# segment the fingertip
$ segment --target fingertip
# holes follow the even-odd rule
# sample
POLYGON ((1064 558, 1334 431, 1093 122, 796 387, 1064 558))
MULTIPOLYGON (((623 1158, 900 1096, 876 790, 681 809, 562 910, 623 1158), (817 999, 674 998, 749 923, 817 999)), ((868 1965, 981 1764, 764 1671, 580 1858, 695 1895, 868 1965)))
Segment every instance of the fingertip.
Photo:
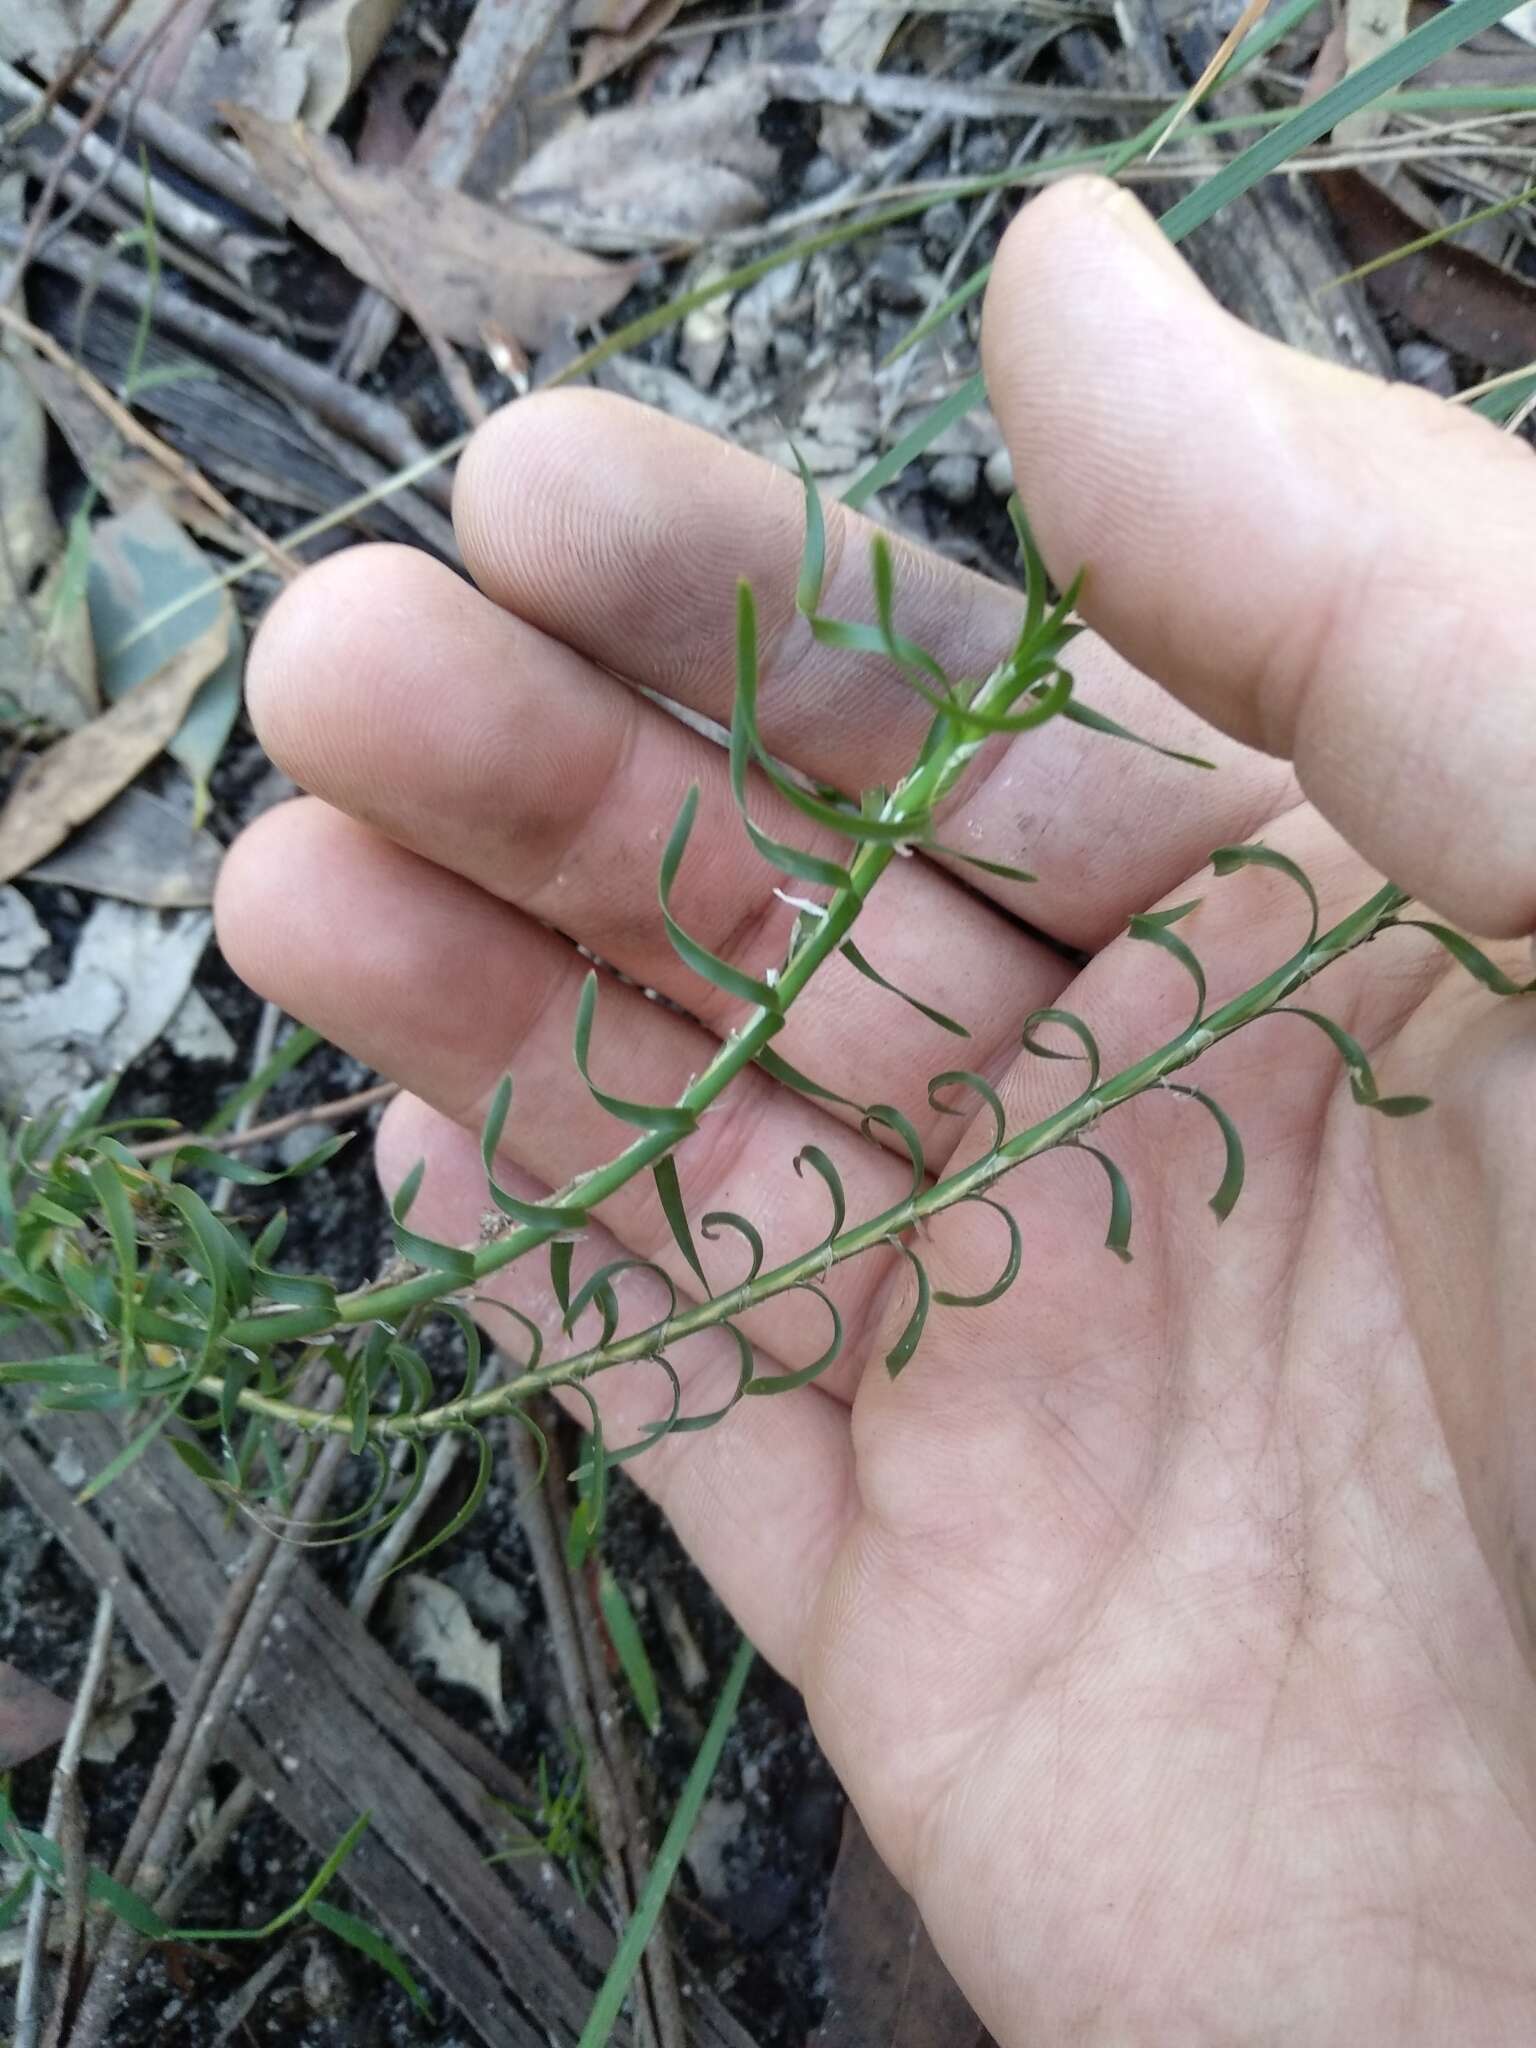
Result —
POLYGON ((312 777, 315 751, 327 749, 327 714, 334 685, 398 660, 401 637, 421 634, 446 586, 458 582, 452 571, 420 549, 381 542, 346 548, 313 566, 281 592, 261 624, 251 647, 246 676, 246 706, 259 741, 275 763, 302 783, 312 777))

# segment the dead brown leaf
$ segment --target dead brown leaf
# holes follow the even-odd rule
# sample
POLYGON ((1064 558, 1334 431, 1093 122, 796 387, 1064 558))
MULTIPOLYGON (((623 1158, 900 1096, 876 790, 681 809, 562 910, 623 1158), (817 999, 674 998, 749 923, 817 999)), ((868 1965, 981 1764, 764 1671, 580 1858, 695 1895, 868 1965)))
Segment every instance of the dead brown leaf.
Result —
MULTIPOLYGON (((1365 282, 1372 298, 1445 347, 1493 370, 1516 369, 1536 358, 1536 285, 1449 239, 1373 273, 1365 282)), ((1317 180, 1335 216, 1343 244, 1355 265, 1370 262, 1421 236, 1425 224, 1360 169, 1343 169, 1320 174, 1317 180)))
POLYGON ((759 135, 758 120, 771 95, 768 77, 762 70, 705 86, 681 99, 626 107, 571 122, 535 153, 514 178, 507 195, 520 214, 593 246, 627 248, 675 240, 697 240, 717 230, 748 224, 766 211, 768 182, 778 170, 778 152, 759 135))
POLYGON ((568 92, 574 96, 620 71, 653 44, 671 24, 681 9, 684 0, 644 0, 638 7, 633 0, 601 0, 599 5, 585 11, 614 19, 589 24, 581 21, 574 25, 599 27, 602 32, 590 34, 583 47, 578 75, 568 92))
POLYGON ((195 693, 227 656, 233 612, 227 596, 222 599, 218 616, 202 633, 182 647, 164 669, 129 692, 101 716, 62 739, 36 757, 18 779, 0 814, 0 882, 7 882, 50 854, 79 826, 94 815, 160 753, 178 729, 195 693))
POLYGON ((11 1770, 52 1747, 61 1740, 70 1720, 71 1706, 8 1663, 0 1660, 0 1770, 11 1770))
POLYGON ((823 1971, 828 1993, 827 2013, 807 2048, 974 2048, 986 2039, 979 2021, 941 1962, 909 1896, 885 1868, 851 1806, 848 1810, 822 1928, 823 1971))
POLYGON ((629 271, 562 244, 536 227, 509 219, 497 209, 404 170, 378 172, 358 167, 297 125, 273 122, 245 107, 225 106, 221 111, 250 153, 262 178, 296 224, 331 251, 353 274, 392 298, 397 278, 432 315, 439 335, 476 346, 484 328, 505 329, 532 350, 547 346, 567 323, 581 325, 604 316, 626 295, 633 280, 629 271))

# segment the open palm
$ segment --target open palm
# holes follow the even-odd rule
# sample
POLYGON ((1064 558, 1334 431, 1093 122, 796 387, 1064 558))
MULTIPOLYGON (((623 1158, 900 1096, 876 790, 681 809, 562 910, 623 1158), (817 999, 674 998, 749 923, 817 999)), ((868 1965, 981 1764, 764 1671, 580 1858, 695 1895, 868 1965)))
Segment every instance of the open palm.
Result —
MULTIPOLYGON (((1292 1017, 1264 1020, 1214 1049, 1198 1077, 1243 1131, 1249 1187, 1219 1233, 1207 1207, 1222 1149, 1200 1106, 1155 1090, 1102 1126, 1137 1200, 1130 1266, 1104 1251, 1105 1178, 1081 1153, 1050 1156, 1000 1184, 1025 1244, 1021 1279, 990 1309, 935 1311, 917 1361, 893 1384, 880 1364, 908 1308, 902 1261, 867 1255, 828 1277, 850 1342, 815 1389, 743 1405, 717 1430, 670 1439, 634 1465, 757 1643, 804 1688, 820 1739, 982 2017, 1005 2044, 1530 2039, 1536 2016, 1536 1685, 1530 1664, 1536 1449, 1536 1023, 1456 975, 1430 941, 1399 931, 1329 972, 1312 997, 1368 1046, 1385 1086, 1435 1096, 1434 1114, 1398 1123, 1354 1106, 1323 1034, 1292 1017)), ((1210 848, 1260 836, 1304 865, 1336 918, 1377 885, 1370 859, 1472 929, 1523 936, 1536 927, 1531 465, 1489 431, 1288 357, 1230 325, 1123 204, 1091 186, 1054 192, 1009 237, 987 310, 989 379, 1032 515, 1057 573, 1088 563, 1087 612, 1109 641, 1073 648, 1081 694, 1145 735, 1215 759, 1211 775, 1058 723, 984 755, 944 821, 949 844, 1040 873, 1031 890, 933 860, 896 862, 860 920, 859 946, 890 979, 970 1024, 963 1063, 992 1077, 1017 1128, 1064 1100, 1072 1070, 1019 1053, 1024 1016, 1063 1003, 1092 1023, 1110 1072, 1159 1043, 1187 1016, 1189 985, 1166 955, 1119 935, 1135 912, 1200 895, 1186 933, 1219 1000, 1255 982, 1296 947, 1302 901, 1273 871, 1212 878, 1210 848)), ((307 578, 275 611, 253 657, 252 704, 268 747, 314 795, 264 818, 225 864, 219 928, 231 960, 256 985, 406 1086, 379 1139, 386 1180, 429 1160, 414 1223, 469 1239, 485 1202, 475 1135, 500 1074, 519 1079, 502 1176, 535 1194, 612 1154, 619 1134, 570 1066, 581 944, 609 965, 592 1053, 600 1084, 652 1101, 675 1095, 738 1013, 676 961, 655 912, 655 864, 685 787, 704 792, 674 911, 708 946, 758 970, 781 955, 794 912, 738 829, 719 751, 638 692, 727 715, 734 579, 753 582, 765 624, 763 736, 782 758, 850 790, 893 779, 911 760, 924 710, 876 661, 815 646, 792 609, 800 498, 792 479, 636 408, 585 393, 519 404, 480 434, 460 469, 457 528, 482 596, 421 556, 360 549, 307 578)), ((837 1157, 855 1217, 897 1199, 909 1169, 833 1113, 749 1074, 677 1155, 689 1212, 743 1211, 782 1260, 825 1232, 825 1189, 789 1169, 807 1141, 837 1157)), ((905 1107, 937 1168, 982 1142, 925 1100, 957 1041, 835 960, 795 1008, 778 1048, 835 1093, 905 1107)), ((900 624, 959 674, 982 673, 1010 641, 1017 600, 931 556, 898 559, 900 624)), ((925 1254, 937 1286, 979 1292, 1007 1249, 999 1219, 969 1205, 936 1219, 925 1254)), ((764 1361, 799 1368, 824 1348, 825 1310, 793 1294, 746 1319, 764 1361)), ((635 1183, 591 1235, 681 1269, 652 1196, 635 1183)), ((665 1407, 655 1372, 634 1366, 593 1383, 614 1441, 665 1407)), ((827 609, 867 614, 867 535, 833 520, 827 609)), ((735 1349, 702 1336, 675 1354, 695 1411, 735 1383, 735 1349)), ((516 1269, 505 1298, 549 1323, 554 1305, 516 1269)), ((756 794, 762 825, 804 843, 803 822, 756 794)), ((722 1282, 738 1247, 709 1248, 722 1282)))

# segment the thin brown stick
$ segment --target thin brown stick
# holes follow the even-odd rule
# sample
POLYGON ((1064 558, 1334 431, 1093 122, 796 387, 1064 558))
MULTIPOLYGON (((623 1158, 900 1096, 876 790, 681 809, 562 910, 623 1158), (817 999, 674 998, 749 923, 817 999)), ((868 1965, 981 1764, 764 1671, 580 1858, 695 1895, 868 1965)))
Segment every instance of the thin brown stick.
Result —
POLYGON ((56 107, 98 55, 107 38, 133 4, 133 0, 113 0, 107 16, 89 38, 78 46, 35 105, 25 108, 11 119, 0 133, 0 148, 12 147, 56 107))
MULTIPOLYGON (((246 327, 174 291, 162 289, 153 299, 147 278, 123 260, 101 261, 101 250, 81 238, 65 235, 52 242, 36 260, 141 311, 148 305, 157 325, 184 337, 300 403, 311 407, 332 425, 354 437, 388 463, 401 467, 424 464, 422 490, 445 511, 450 507, 448 486, 430 474, 436 464, 397 408, 364 393, 269 336, 250 333, 246 327)), ((0 246, 20 246, 24 233, 0 221, 0 246)))
POLYGON ((129 444, 139 449, 263 555, 283 580, 293 580, 303 566, 243 513, 181 453, 162 440, 50 334, 7 305, 0 302, 0 325, 23 341, 68 376, 129 444))
POLYGON ((19 289, 29 264, 40 251, 63 175, 72 164, 82 142, 100 124, 118 91, 128 82, 190 0, 170 0, 163 14, 141 39, 123 65, 100 90, 76 128, 73 143, 59 152, 25 224, 17 254, 0 284, 0 303, 9 303, 19 289))
MULTIPOLYGON (((275 1533, 260 1529, 252 1537, 247 1563, 239 1574, 177 1714, 169 1740, 114 1873, 119 1881, 152 1898, 165 1887, 169 1863, 180 1841, 198 1787, 217 1750, 223 1731, 304 1550, 301 1540, 282 1542, 275 1533)), ((69 2038, 70 2048, 102 2048, 119 2001, 146 1947, 144 1937, 122 1920, 109 1933, 83 1993, 79 2014, 69 2038)), ((318 1455, 296 1502, 295 1524, 317 1519, 348 1448, 339 1436, 318 1455)))
POLYGON ((398 1091, 397 1083, 385 1082, 332 1101, 295 1110, 248 1128, 210 1136, 189 1132, 149 1141, 133 1149, 135 1158, 144 1161, 169 1156, 190 1142, 208 1150, 234 1152, 280 1137, 306 1125, 339 1122, 393 1098, 398 1091))
MULTIPOLYGON (((76 1793, 76 1775, 86 1734, 107 1669, 115 1614, 113 1596, 104 1590, 99 1596, 85 1667, 55 1768, 44 1831, 49 1839, 58 1840, 71 1795, 76 1793)), ((41 1974, 46 1945, 50 1891, 38 1880, 31 1899, 16 2002, 13 2048, 36 2048, 40 2011, 41 1974)))

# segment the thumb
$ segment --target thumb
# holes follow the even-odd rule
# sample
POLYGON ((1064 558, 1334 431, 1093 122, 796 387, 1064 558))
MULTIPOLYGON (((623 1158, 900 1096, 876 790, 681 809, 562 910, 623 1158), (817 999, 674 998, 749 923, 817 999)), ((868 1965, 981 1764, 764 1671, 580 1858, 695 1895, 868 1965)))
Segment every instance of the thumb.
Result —
POLYGON ((1536 467, 1529 450, 1481 420, 1422 394, 1306 358, 1246 329, 1216 306, 1134 199, 1101 180, 1075 180, 1053 187, 1020 214, 1003 242, 986 303, 982 348, 990 392, 1045 559, 1061 581, 1086 568, 1083 614, 1121 653, 1230 735, 1293 760, 1308 797, 1373 865, 1470 930, 1499 937, 1536 931, 1536 467))

